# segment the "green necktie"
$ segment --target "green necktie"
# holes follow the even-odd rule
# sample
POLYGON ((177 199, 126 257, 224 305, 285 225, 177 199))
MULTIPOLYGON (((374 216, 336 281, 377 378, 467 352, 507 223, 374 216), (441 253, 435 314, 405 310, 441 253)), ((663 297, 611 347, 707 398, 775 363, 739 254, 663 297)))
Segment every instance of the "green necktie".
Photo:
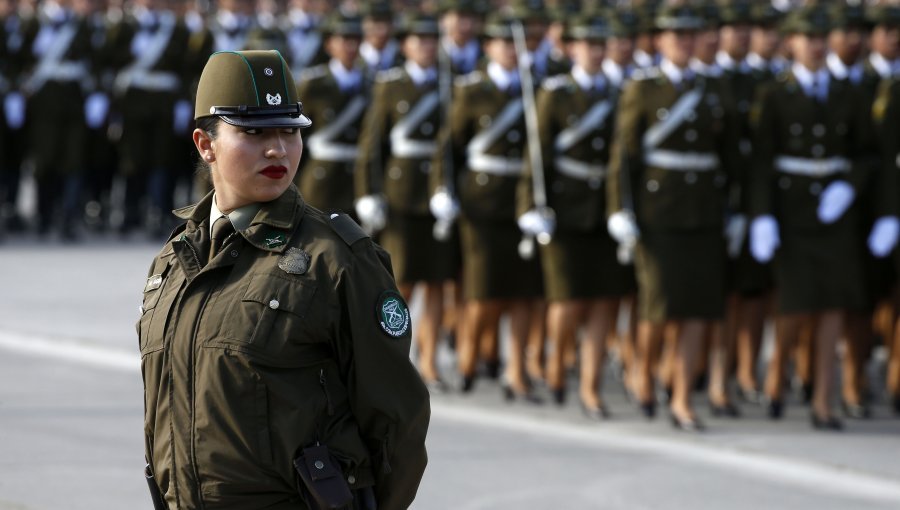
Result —
POLYGON ((230 220, 227 216, 222 216, 214 222, 211 230, 210 241, 209 262, 213 259, 222 247, 225 240, 234 230, 234 228, 230 220))

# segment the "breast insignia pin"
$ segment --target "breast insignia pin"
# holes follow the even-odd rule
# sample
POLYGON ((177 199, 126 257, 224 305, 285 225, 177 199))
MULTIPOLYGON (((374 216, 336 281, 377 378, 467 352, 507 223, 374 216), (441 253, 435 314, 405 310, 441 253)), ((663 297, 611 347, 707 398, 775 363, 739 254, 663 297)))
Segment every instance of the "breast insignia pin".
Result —
POLYGON ((298 248, 289 248, 279 260, 278 263, 278 267, 290 274, 304 274, 308 271, 311 258, 309 254, 303 250, 298 248))

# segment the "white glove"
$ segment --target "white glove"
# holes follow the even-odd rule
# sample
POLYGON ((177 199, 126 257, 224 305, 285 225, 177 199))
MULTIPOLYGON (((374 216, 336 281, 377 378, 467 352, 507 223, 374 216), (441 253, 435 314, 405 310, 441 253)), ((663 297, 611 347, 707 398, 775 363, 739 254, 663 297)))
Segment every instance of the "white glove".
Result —
POLYGON ((555 215, 551 209, 547 208, 541 209, 531 209, 517 219, 518 226, 523 233, 533 236, 542 244, 548 244, 555 230, 555 215))
POLYGON ((900 236, 900 221, 897 217, 891 216, 886 216, 877 219, 868 238, 868 246, 870 251, 875 257, 882 258, 886 256, 893 250, 897 243, 900 236))
POLYGON ((24 125, 26 112, 26 102, 24 96, 18 92, 11 92, 4 97, 4 107, 6 122, 9 128, 16 130, 20 129, 24 125))
POLYGON ((747 234, 748 221, 745 215, 734 215, 728 218, 725 226, 724 233, 727 243, 727 252, 729 257, 733 259, 739 256, 744 240, 747 234))
POLYGON ((432 197, 429 202, 429 208, 433 216, 439 221, 447 223, 452 223, 458 217, 460 210, 459 203, 446 188, 440 187, 432 197))
POLYGON ((828 224, 834 223, 843 215, 852 203, 855 197, 855 192, 852 186, 845 181, 834 181, 823 190, 820 196, 820 200, 817 212, 819 220, 823 223, 828 224))
POLYGON ((607 224, 608 231, 611 237, 621 245, 635 245, 639 237, 639 230, 635 219, 632 213, 627 211, 622 210, 614 213, 609 217, 607 224))
POLYGON ((770 261, 773 257, 775 251, 780 245, 779 227, 775 218, 769 215, 756 217, 750 225, 750 250, 753 257, 758 261, 762 263, 770 261))
POLYGON ((356 200, 355 204, 355 208, 357 215, 368 233, 374 233, 383 229, 387 222, 387 205, 383 197, 375 195, 366 195, 356 200))
POLYGON ((91 129, 98 129, 103 127, 108 114, 110 102, 108 98, 105 94, 98 92, 94 92, 87 97, 84 108, 85 119, 87 126, 91 129))
POLYGON ((190 125, 191 120, 193 119, 194 111, 190 102, 186 100, 179 100, 174 104, 173 119, 173 128, 175 133, 180 134, 186 133, 190 125))

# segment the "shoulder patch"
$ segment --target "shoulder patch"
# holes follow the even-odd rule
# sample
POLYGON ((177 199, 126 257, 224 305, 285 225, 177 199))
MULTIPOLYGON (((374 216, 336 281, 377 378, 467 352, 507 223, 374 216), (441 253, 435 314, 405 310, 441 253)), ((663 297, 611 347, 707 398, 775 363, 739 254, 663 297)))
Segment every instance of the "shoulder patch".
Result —
POLYGON ((387 82, 396 81, 402 78, 404 74, 403 68, 399 67, 394 67, 389 69, 377 72, 376 77, 376 82, 382 83, 387 82))
POLYGON ((333 213, 329 215, 330 219, 329 224, 344 241, 347 245, 351 246, 360 240, 369 237, 355 221, 350 216, 345 213, 333 213))
POLYGON ((484 80, 483 74, 479 71, 473 71, 465 75, 459 76, 453 81, 456 86, 464 87, 473 85, 478 83, 484 80))
POLYGON ((654 79, 660 77, 661 73, 657 67, 650 67, 648 68, 643 68, 635 70, 632 74, 631 79, 636 81, 640 81, 654 79))
POLYGON ((311 80, 322 77, 326 75, 328 71, 327 65, 323 64, 308 68, 307 68, 300 72, 299 77, 298 76, 299 81, 306 81, 311 80))
POLYGON ((545 90, 552 91, 562 88, 569 84, 570 80, 568 75, 559 75, 551 77, 544 80, 542 86, 545 90))
POLYGON ((380 295, 377 301, 375 309, 376 319, 384 333, 393 338, 398 338, 406 334, 410 328, 410 313, 408 307, 400 294, 393 290, 387 290, 380 295))

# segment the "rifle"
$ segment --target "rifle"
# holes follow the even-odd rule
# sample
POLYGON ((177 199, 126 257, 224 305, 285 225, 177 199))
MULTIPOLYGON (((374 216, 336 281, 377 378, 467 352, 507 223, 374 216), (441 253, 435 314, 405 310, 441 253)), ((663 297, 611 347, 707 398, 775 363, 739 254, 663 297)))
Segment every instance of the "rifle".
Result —
MULTIPOLYGON (((526 44, 524 27, 521 21, 517 21, 512 24, 513 39, 516 51, 521 83, 529 154, 532 172, 532 184, 533 200, 537 211, 548 220, 553 221, 553 212, 547 205, 546 187, 538 127, 538 123, 534 87, 526 44)), ((520 256, 527 260, 534 256, 534 236, 525 234, 519 244, 518 248, 520 256)), ((548 245, 552 238, 552 234, 548 232, 543 232, 537 235, 537 241, 543 245, 548 245)))

